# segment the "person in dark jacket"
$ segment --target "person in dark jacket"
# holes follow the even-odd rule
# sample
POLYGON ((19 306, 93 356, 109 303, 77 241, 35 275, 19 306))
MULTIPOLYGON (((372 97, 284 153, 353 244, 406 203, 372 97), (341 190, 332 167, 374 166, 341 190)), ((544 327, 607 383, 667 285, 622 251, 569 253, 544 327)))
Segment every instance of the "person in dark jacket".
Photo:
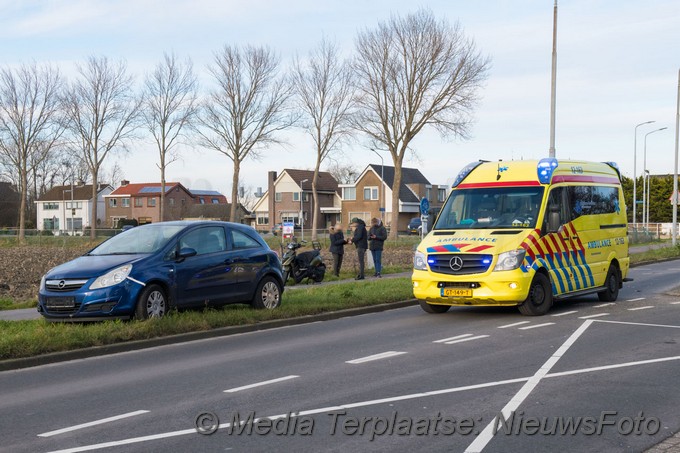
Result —
POLYGON ((344 252, 344 246, 349 242, 344 237, 342 226, 339 222, 334 225, 336 226, 331 226, 329 230, 330 234, 330 247, 329 249, 333 257, 333 274, 338 278, 342 264, 344 252))
POLYGON ((364 273, 366 251, 368 247, 366 224, 363 220, 355 217, 351 221, 355 227, 353 236, 349 241, 356 246, 359 265, 359 273, 355 279, 358 280, 362 280, 365 278, 364 273))
POLYGON ((381 220, 377 218, 373 218, 371 221, 371 227, 368 233, 368 238, 370 242, 369 248, 374 262, 375 270, 374 276, 380 278, 381 276, 382 265, 381 260, 384 242, 387 238, 387 230, 382 224, 381 220))

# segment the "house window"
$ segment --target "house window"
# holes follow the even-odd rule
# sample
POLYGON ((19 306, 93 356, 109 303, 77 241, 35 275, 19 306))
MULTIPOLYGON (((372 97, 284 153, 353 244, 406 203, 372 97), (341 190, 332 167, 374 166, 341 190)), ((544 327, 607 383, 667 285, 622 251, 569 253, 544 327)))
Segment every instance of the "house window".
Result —
POLYGON ((43 219, 43 229, 46 230, 58 230, 59 228, 59 218, 54 217, 52 218, 47 218, 43 219))
POLYGON ((199 203, 201 204, 205 204, 205 199, 203 197, 199 197, 199 203))
POLYGON ((363 191, 364 193, 364 200, 378 200, 378 187, 365 187, 363 191))
POLYGON ((175 204, 175 199, 173 198, 169 198, 169 204, 170 206, 174 206, 175 204))
POLYGON ((444 202, 446 198, 446 189, 442 188, 441 188, 439 189, 438 190, 438 194, 437 201, 440 202, 444 202))
POLYGON ((115 198, 110 198, 109 201, 109 207, 113 208, 116 207, 117 207, 117 199, 115 198))
POLYGON ((342 190, 342 199, 345 200, 350 200, 348 201, 356 200, 356 187, 344 187, 342 190))
POLYGON ((426 198, 429 200, 431 200, 431 189, 429 186, 426 190, 426 198))
POLYGON ((137 207, 143 207, 143 198, 137 197, 134 200, 134 206, 137 207))
POLYGON ((155 207, 156 205, 156 198, 154 197, 149 197, 147 201, 147 206, 150 207, 155 207))
POLYGON ((275 195, 275 202, 281 202, 282 200, 282 193, 280 192, 276 192, 275 195))
POLYGON ((46 210, 58 210, 59 208, 59 204, 57 203, 49 202, 45 202, 47 203, 43 203, 43 209, 46 210))
POLYGON ((67 217, 66 220, 66 229, 69 230, 82 230, 83 226, 82 225, 82 218, 73 218, 67 217))
POLYGON ((130 198, 123 198, 121 201, 122 208, 123 207, 130 207, 130 198))
POLYGON ((211 201, 212 204, 219 204, 219 200, 216 198, 212 198, 211 201))
POLYGON ((300 193, 298 192, 293 192, 293 201, 295 201, 299 202, 300 200, 300 193))
POLYGON ((80 201, 67 201, 66 204, 66 208, 69 209, 82 209, 82 202, 80 201))
POLYGON ((268 213, 257 213, 257 225, 268 225, 269 223, 268 213))

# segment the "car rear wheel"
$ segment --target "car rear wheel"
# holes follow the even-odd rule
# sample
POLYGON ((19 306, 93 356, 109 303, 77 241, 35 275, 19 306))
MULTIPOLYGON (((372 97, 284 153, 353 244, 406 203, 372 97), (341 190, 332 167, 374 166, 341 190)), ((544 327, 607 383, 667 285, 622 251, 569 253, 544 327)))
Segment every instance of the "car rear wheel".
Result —
POLYGON ((161 318, 168 312, 168 301, 166 293, 161 286, 154 284, 147 286, 142 292, 137 302, 135 312, 135 318, 141 320, 152 318, 161 318))
POLYGON ((425 301, 421 300, 419 302, 421 307, 425 312, 433 314, 437 314, 444 313, 448 311, 450 307, 449 305, 442 305, 430 304, 425 301))
POLYGON ((531 316, 538 316, 545 315, 550 309, 553 303, 552 290, 549 278, 544 273, 537 273, 533 278, 527 299, 522 304, 518 306, 519 311, 524 315, 531 316))
POLYGON ((611 264, 608 271, 605 281, 605 285, 606 289, 597 293, 600 301, 607 302, 612 302, 617 300, 620 286, 620 273, 617 265, 611 264))
POLYGON ((257 309, 274 309, 280 306, 281 302, 281 292, 282 294, 281 286, 275 278, 271 277, 265 277, 260 282, 256 290, 254 298, 252 302, 252 306, 257 309))

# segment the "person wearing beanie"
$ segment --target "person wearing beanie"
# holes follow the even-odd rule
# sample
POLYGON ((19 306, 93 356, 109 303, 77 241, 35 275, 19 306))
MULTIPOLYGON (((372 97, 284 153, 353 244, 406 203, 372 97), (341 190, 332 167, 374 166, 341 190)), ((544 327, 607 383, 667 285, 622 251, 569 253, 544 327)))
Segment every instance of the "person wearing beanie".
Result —
POLYGON ((356 247, 359 265, 359 273, 355 279, 360 280, 364 280, 365 257, 368 246, 366 223, 361 219, 354 217, 351 221, 355 228, 354 233, 350 241, 356 247))
POLYGON ((371 227, 368 233, 368 238, 370 242, 369 248, 374 262, 375 270, 374 276, 380 278, 381 276, 382 265, 381 260, 384 242, 387 238, 387 230, 382 224, 381 220, 377 218, 373 218, 371 221, 371 227))
POLYGON ((330 247, 329 249, 333 257, 333 274, 337 277, 339 277, 340 267, 341 269, 344 253, 344 246, 349 242, 344 237, 341 223, 339 222, 329 228, 330 236, 330 247))

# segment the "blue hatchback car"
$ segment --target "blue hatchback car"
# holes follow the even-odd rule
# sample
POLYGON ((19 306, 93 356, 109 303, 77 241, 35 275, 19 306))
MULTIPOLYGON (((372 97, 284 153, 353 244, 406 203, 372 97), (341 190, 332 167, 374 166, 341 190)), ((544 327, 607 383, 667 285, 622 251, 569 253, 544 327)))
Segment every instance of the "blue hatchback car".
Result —
POLYGON ((249 303, 255 308, 274 309, 280 305, 283 288, 281 261, 252 227, 234 223, 211 221, 174 221, 149 224, 132 228, 109 239, 79 258, 53 268, 43 277, 40 285, 38 311, 45 317, 52 320, 96 320, 118 318, 131 318, 144 319, 163 316, 171 308, 197 307, 235 303, 249 303))

